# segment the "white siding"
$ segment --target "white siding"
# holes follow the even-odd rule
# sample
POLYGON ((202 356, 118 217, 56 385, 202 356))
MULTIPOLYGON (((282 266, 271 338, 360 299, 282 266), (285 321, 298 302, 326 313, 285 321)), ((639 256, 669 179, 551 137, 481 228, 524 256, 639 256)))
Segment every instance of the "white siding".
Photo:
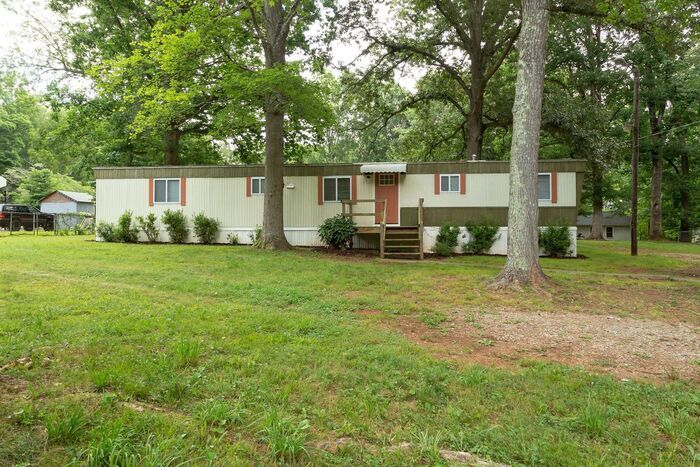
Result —
POLYGON ((40 211, 47 213, 73 213, 78 212, 77 203, 72 201, 68 202, 44 202, 40 204, 40 211))

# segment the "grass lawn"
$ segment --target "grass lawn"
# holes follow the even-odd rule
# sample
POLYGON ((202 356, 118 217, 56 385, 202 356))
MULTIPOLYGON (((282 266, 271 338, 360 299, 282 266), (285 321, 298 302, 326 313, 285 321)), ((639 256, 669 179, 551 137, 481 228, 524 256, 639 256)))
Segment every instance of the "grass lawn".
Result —
POLYGON ((0 238, 0 464, 179 465, 183 463, 225 465, 289 463, 344 465, 372 464, 393 465, 441 463, 439 449, 463 451, 506 464, 579 465, 661 464, 690 466, 700 461, 700 388, 697 379, 678 377, 649 381, 619 378, 585 368, 530 358, 514 359, 508 367, 442 358, 429 348, 410 339, 393 324, 408 318, 439 333, 447 333, 454 316, 498 310, 613 316, 696 327, 700 326, 700 246, 641 243, 639 259, 626 257, 626 244, 578 242, 585 260, 543 260, 543 266, 556 282, 549 294, 532 291, 497 293, 484 290, 483 283, 496 274, 504 258, 460 257, 448 260, 402 263, 363 258, 341 258, 306 250, 279 253, 258 251, 248 247, 102 244, 87 238, 19 235, 0 238))

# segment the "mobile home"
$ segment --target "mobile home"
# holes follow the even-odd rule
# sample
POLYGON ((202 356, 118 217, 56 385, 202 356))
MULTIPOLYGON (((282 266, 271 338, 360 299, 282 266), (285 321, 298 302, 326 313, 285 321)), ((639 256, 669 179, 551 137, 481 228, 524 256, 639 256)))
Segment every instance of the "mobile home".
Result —
MULTIPOLYGON (((300 164, 285 166, 284 215, 285 233, 290 244, 301 246, 321 245, 317 234, 319 225, 327 218, 343 212, 352 215, 358 226, 358 235, 353 243, 354 247, 382 249, 393 234, 410 236, 414 230, 422 251, 430 251, 441 224, 449 222, 462 226, 469 222, 489 221, 501 226, 500 236, 489 253, 506 254, 509 177, 509 161, 467 161, 456 162, 337 164, 300 164)), ((156 214, 159 218, 166 209, 181 209, 190 218, 201 212, 220 221, 221 229, 217 241, 226 242, 229 235, 236 235, 242 243, 249 243, 256 227, 263 222, 264 169, 262 165, 221 166, 103 167, 95 169, 97 206, 96 221, 113 223, 128 209, 135 215, 156 214)), ((563 223, 568 226, 575 247, 577 214, 586 162, 581 160, 565 159, 539 161, 538 189, 540 225, 563 223)), ((167 235, 163 230, 160 240, 167 241, 167 235)), ((460 241, 468 241, 464 231, 460 241)))

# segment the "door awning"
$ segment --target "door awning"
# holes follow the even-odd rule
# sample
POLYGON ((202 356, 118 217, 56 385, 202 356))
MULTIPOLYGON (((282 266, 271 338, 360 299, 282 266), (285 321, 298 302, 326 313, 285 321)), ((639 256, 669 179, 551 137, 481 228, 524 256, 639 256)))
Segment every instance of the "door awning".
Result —
POLYGON ((360 168, 360 172, 364 174, 379 173, 406 173, 406 163, 372 163, 368 164, 363 164, 360 168))

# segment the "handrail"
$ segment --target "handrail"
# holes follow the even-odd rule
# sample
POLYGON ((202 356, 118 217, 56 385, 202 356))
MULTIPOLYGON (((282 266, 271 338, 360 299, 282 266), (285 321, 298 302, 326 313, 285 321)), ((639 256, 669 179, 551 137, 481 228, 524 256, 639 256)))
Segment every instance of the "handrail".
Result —
POLYGON ((423 209, 424 202, 424 198, 419 198, 418 203, 418 227, 419 243, 419 247, 420 259, 422 260, 424 259, 423 244, 424 216, 424 207, 423 209))

